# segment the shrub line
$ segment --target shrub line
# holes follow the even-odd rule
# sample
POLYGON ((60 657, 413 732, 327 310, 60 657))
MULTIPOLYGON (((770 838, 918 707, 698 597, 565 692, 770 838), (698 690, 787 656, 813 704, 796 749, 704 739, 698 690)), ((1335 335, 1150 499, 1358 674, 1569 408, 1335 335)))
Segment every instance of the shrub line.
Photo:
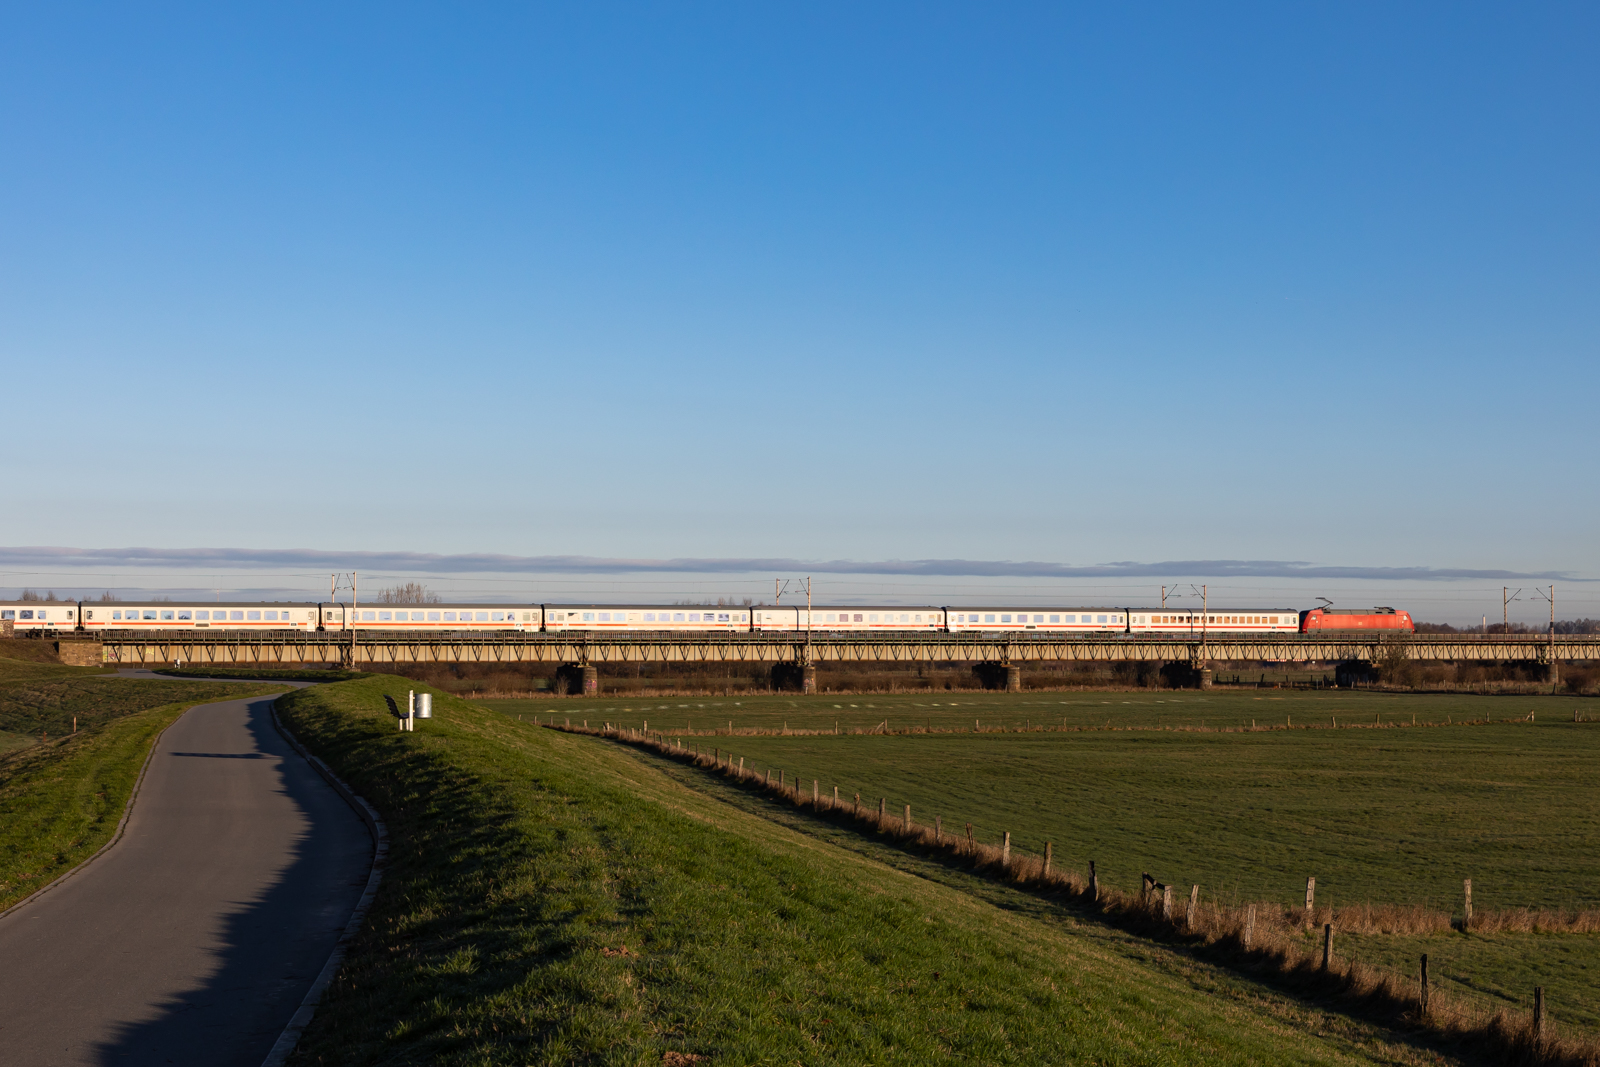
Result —
MULTIPOLYGON (((1135 894, 1107 887, 1096 871, 1086 880, 1079 872, 1046 865, 1045 859, 974 841, 969 824, 965 837, 943 831, 942 819, 932 827, 911 822, 909 806, 903 815, 863 804, 858 793, 850 803, 802 786, 798 779, 775 780, 718 749, 709 755, 657 735, 624 728, 544 724, 545 728, 620 742, 714 773, 753 792, 764 792, 825 821, 855 825, 906 848, 960 863, 981 876, 1066 901, 1104 923, 1148 939, 1176 944, 1221 965, 1275 980, 1291 992, 1340 999, 1393 1025, 1407 1026, 1445 1040, 1473 1042, 1483 1051, 1532 1067, 1600 1067, 1600 1040, 1553 1035, 1549 1019, 1447 1003, 1437 990, 1412 989, 1413 979, 1331 955, 1325 967, 1321 943, 1309 952, 1295 942, 1324 911, 1335 929, 1350 930, 1344 919, 1386 932, 1434 932, 1453 927, 1451 917, 1421 907, 1389 908, 1366 905, 1338 910, 1339 924, 1332 909, 1250 904, 1230 909, 1214 903, 1192 905, 1174 917, 1169 887, 1144 874, 1142 890, 1135 894)), ((1520 913, 1474 915, 1473 932, 1522 929, 1515 917, 1535 915, 1525 909, 1520 913)), ((1600 912, 1537 913, 1572 920, 1573 931, 1600 929, 1600 912)))

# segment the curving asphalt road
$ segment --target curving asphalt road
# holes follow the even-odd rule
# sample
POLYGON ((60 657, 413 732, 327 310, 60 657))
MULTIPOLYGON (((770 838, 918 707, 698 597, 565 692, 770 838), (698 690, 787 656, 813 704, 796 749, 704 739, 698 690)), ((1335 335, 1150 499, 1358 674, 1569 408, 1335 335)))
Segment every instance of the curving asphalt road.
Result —
POLYGON ((322 968, 368 882, 373 844, 364 823, 272 727, 269 697, 197 706, 183 715, 159 739, 121 841, 70 878, 0 918, 0 1063, 7 1067, 56 1067, 60 1065, 235 1065, 259 1067, 322 968))

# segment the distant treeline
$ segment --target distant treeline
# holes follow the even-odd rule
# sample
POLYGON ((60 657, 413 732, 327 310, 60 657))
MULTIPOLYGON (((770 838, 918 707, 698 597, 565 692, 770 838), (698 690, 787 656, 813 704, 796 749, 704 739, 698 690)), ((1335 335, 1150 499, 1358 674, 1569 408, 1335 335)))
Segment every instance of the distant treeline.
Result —
MULTIPOLYGON (((1448 634, 1508 634, 1517 635, 1548 634, 1549 625, 1530 625, 1522 623, 1493 623, 1486 625, 1459 627, 1441 623, 1415 622, 1417 633, 1448 634)), ((1559 620, 1554 623, 1557 635, 1586 635, 1600 633, 1600 620, 1583 618, 1574 620, 1559 620)))

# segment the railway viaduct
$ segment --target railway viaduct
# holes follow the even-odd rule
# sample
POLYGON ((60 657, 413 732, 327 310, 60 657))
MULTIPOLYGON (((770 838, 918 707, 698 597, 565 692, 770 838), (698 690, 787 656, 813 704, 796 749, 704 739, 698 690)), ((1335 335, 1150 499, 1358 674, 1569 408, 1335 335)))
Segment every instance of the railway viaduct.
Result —
POLYGON ((356 633, 273 634, 105 634, 101 640, 60 640, 57 648, 63 660, 74 663, 148 666, 183 663, 243 667, 343 666, 353 668, 402 663, 480 663, 569 665, 583 670, 585 692, 594 692, 599 672, 606 664, 651 663, 793 663, 801 668, 809 692, 817 663, 995 663, 1008 667, 1008 688, 1019 687, 1021 666, 1030 662, 1184 661, 1198 670, 1205 686, 1211 661, 1330 662, 1374 662, 1399 654, 1416 661, 1530 662, 1543 664, 1556 681, 1562 661, 1600 659, 1600 635, 1569 636, 1445 634, 1134 635, 974 634, 965 633, 857 634, 661 634, 529 633, 504 634, 356 633))

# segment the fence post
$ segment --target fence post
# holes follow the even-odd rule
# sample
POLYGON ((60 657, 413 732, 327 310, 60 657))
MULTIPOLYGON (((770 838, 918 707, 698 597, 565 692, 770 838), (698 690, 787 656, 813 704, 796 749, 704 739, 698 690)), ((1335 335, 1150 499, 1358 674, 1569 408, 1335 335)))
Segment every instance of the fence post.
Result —
POLYGON ((967 823, 965 826, 966 839, 969 849, 974 846, 974 837, 972 823, 967 823))
POLYGON ((1011 840, 1011 836, 1009 831, 1003 832, 1002 856, 1002 866, 1009 868, 1010 864, 1011 840))
POLYGON ((1198 884, 1193 884, 1191 890, 1186 908, 1185 921, 1185 925, 1186 929, 1192 929, 1198 901, 1198 884))
POLYGON ((833 804, 836 808, 839 804, 839 795, 838 786, 833 786, 833 804))
POLYGON ((1051 842, 1046 841, 1043 865, 1043 873, 1048 876, 1050 874, 1053 855, 1051 842))
POLYGON ((1141 906, 1149 904, 1149 897, 1153 890, 1156 883, 1154 878, 1148 873, 1143 873, 1141 882, 1140 899, 1141 906))
POLYGON ((1324 933, 1324 940, 1322 964, 1322 969, 1326 971, 1331 966, 1333 931, 1333 927, 1331 922, 1325 924, 1324 933))
POLYGON ((1315 877, 1308 877, 1306 886, 1305 897, 1305 921, 1309 927, 1313 922, 1314 901, 1316 881, 1315 877))
POLYGON ((880 801, 878 813, 880 820, 886 817, 886 798, 880 797, 880 801))
POLYGON ((942 816, 936 814, 935 825, 935 832, 936 842, 942 842, 942 816))
POLYGON ((1534 994, 1533 1019, 1532 1023, 1534 1041, 1538 1042, 1542 1040, 1545 1020, 1545 1003, 1543 986, 1535 987, 1534 994))
POLYGON ((813 794, 812 798, 814 807, 818 804, 820 798, 819 793, 819 785, 817 780, 813 780, 813 794))
POLYGON ((1472 918, 1472 879, 1464 879, 1464 913, 1463 930, 1470 926, 1472 918))
POLYGON ((1089 860, 1090 886, 1090 892, 1091 900, 1098 901, 1099 893, 1099 888, 1096 865, 1095 861, 1089 860))
POLYGON ((1172 887, 1164 883, 1162 887, 1163 892, 1162 905, 1162 918, 1167 921, 1171 921, 1172 903, 1172 887))
POLYGON ((858 792, 854 794, 853 811, 858 816, 861 803, 861 796, 858 792))
POLYGON ((745 757, 739 757, 739 762, 738 766, 741 774, 742 775, 744 771, 745 757))
POLYGON ((1427 954, 1421 954, 1420 966, 1419 1006, 1422 1016, 1427 1017, 1429 1010, 1430 988, 1429 982, 1428 959, 1427 954))
POLYGON ((1252 947, 1256 915, 1256 907, 1253 903, 1248 906, 1243 934, 1243 946, 1247 951, 1252 947))
POLYGON ((904 807, 904 813, 903 828, 906 832, 910 831, 912 823, 911 816, 911 806, 907 803, 904 807))

